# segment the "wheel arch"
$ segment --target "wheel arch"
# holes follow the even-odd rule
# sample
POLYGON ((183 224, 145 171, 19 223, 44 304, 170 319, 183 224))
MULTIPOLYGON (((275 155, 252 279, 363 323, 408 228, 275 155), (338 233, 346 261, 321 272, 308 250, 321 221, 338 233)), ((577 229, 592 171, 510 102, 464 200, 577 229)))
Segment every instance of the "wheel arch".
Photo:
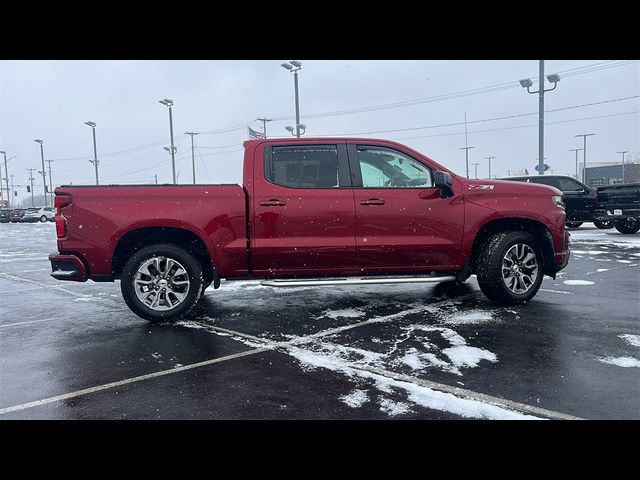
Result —
POLYGON ((183 248, 195 257, 202 266, 203 275, 207 282, 213 281, 215 275, 213 262, 205 242, 195 233, 187 229, 174 227, 153 226, 137 228, 129 231, 117 241, 112 258, 112 273, 115 278, 120 278, 125 264, 132 255, 143 247, 158 243, 172 244, 183 248))
POLYGON ((469 275, 477 272, 476 261, 481 252, 480 251, 482 245, 487 238, 497 233, 520 230, 532 234, 537 241, 542 253, 543 273, 550 276, 555 277, 554 267, 555 263, 555 254, 553 238, 547 226, 540 222, 535 220, 524 218, 502 218, 492 220, 483 225, 478 231, 474 239, 471 256, 469 262, 469 275))

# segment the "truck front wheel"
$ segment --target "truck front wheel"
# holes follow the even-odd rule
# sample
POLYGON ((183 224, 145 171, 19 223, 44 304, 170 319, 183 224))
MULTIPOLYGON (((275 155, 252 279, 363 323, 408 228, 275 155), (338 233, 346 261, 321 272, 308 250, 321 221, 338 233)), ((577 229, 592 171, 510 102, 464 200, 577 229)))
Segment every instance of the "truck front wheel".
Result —
POLYGON ((638 232, 640 229, 640 221, 633 222, 625 221, 614 221, 614 226, 617 231, 624 234, 632 234, 638 232))
POLYGON ((542 252, 534 237, 528 233, 523 231, 500 232, 491 236, 485 241, 477 254, 476 269, 478 283, 483 293, 491 300, 499 304, 508 305, 525 303, 533 298, 539 289, 543 278, 542 252))
POLYGON ((204 283, 201 265, 188 251, 171 244, 156 244, 141 249, 131 256, 124 267, 121 279, 121 292, 126 303, 135 314, 144 319, 155 322, 177 319, 187 314, 196 304, 202 295, 204 283))

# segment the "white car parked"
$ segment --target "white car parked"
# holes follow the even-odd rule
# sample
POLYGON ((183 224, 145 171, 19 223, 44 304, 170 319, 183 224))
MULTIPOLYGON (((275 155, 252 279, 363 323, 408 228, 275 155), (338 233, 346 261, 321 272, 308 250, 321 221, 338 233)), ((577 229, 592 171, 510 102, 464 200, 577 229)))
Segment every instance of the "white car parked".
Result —
POLYGON ((28 208, 21 220, 21 222, 38 222, 36 221, 44 222, 49 221, 53 222, 55 215, 55 208, 51 207, 31 207, 33 208, 28 208))

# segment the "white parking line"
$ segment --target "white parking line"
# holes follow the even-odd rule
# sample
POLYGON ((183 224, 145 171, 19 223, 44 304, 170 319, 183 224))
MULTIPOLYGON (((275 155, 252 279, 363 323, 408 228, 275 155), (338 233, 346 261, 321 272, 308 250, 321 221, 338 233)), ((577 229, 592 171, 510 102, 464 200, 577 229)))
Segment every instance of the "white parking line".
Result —
POLYGON ((551 293, 562 294, 566 294, 575 295, 575 292, 557 290, 549 289, 542 289, 541 287, 540 291, 551 293))
MULTIPOLYGON (((76 318, 69 316, 62 317, 56 317, 37 320, 33 320, 6 324, 0 325, 0 328, 12 327, 30 324, 46 322, 62 320, 77 320, 76 318)), ((131 311, 127 308, 120 308, 122 309, 110 310, 104 310, 100 312, 101 314, 114 313, 126 313, 131 311)))
POLYGON ((0 272, 0 277, 6 278, 14 281, 28 283, 37 285, 57 291, 67 293, 74 296, 84 298, 113 306, 119 307, 123 304, 106 299, 94 296, 90 294, 82 294, 65 288, 61 286, 46 283, 24 278, 11 274, 0 272))
POLYGON ((238 358, 265 352, 271 350, 267 348, 256 349, 213 359, 188 365, 126 379, 85 389, 79 390, 65 394, 0 409, 0 415, 23 410, 89 394, 133 383, 181 372, 238 358))

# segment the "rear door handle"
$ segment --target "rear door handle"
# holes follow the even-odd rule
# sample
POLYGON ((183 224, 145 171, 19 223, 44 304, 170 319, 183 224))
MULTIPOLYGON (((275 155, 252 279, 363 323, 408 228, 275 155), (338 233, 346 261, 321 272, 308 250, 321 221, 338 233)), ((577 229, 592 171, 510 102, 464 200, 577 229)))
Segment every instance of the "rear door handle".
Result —
POLYGON ((269 199, 271 200, 264 201, 260 201, 259 204, 261 206, 285 206, 286 202, 276 199, 269 199))
POLYGON ((380 205, 384 205, 385 203, 386 202, 382 199, 376 198, 371 198, 369 199, 360 201, 360 205, 367 206, 380 205))

